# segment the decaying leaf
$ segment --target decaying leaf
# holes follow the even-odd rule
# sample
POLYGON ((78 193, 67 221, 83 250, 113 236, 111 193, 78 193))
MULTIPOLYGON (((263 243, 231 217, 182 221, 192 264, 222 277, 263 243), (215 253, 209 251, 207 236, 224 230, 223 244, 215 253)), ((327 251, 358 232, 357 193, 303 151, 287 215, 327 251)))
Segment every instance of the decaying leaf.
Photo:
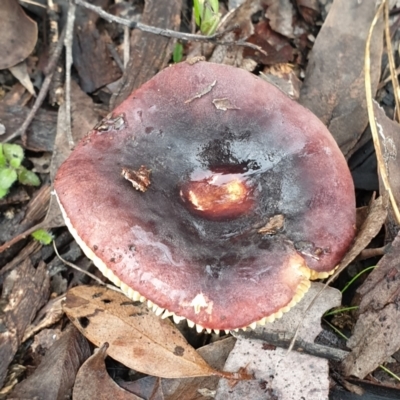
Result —
POLYGON ((286 63, 293 60, 295 52, 288 39, 277 33, 271 28, 270 24, 267 19, 266 21, 261 21, 255 25, 253 34, 249 37, 247 41, 261 47, 267 54, 248 48, 243 49, 243 56, 254 60, 259 63, 270 65, 282 63, 286 63))
POLYGON ((324 359, 293 351, 289 353, 284 349, 269 346, 265 340, 268 332, 275 332, 292 337, 299 323, 301 322, 299 337, 308 342, 312 342, 321 330, 320 323, 321 317, 328 309, 340 305, 341 295, 339 290, 327 287, 307 311, 309 305, 324 286, 320 283, 313 283, 310 289, 301 302, 293 308, 280 319, 255 330, 235 333, 235 336, 239 338, 225 365, 225 370, 237 370, 245 365, 249 372, 254 373, 255 380, 238 382, 233 389, 224 380, 220 380, 216 398, 221 400, 228 398, 232 400, 247 398, 257 399, 272 398, 287 400, 297 400, 301 398, 309 400, 317 400, 328 399, 329 388, 328 361, 324 359))
POLYGON ((277 87, 292 99, 296 100, 300 97, 300 92, 301 82, 297 76, 292 65, 288 63, 278 64, 270 66, 264 68, 263 72, 260 72, 260 77, 270 83, 277 87))
POLYGON ((296 2, 298 9, 302 16, 306 21, 307 22, 311 24, 314 23, 317 17, 320 13, 320 2, 317 0, 296 0, 296 2))
POLYGON ((60 320, 63 316, 62 303, 65 299, 64 295, 52 299, 41 309, 35 319, 30 326, 26 328, 23 340, 24 341, 31 337, 41 330, 54 324, 60 320))
POLYGON ((31 95, 35 96, 35 91, 31 80, 30 79, 25 61, 23 61, 9 68, 10 71, 14 76, 28 91, 31 95))
POLYGON ((64 310, 75 325, 91 342, 98 346, 106 342, 110 345, 108 352, 110 356, 128 367, 150 375, 171 378, 176 378, 213 375, 217 372, 208 365, 186 341, 177 329, 169 320, 161 319, 151 312, 141 303, 133 302, 120 293, 104 288, 84 286, 72 288, 67 294, 67 298, 64 310))
MULTIPOLYGON (((157 392, 162 400, 205 400, 206 394, 214 394, 220 378, 214 376, 176 379, 161 379, 149 376, 132 382, 125 382, 122 386, 128 390, 147 399, 156 400, 151 396, 157 392)), ((227 338, 211 343, 196 350, 205 361, 215 369, 222 369, 229 354, 234 346, 236 339, 232 337, 227 338)))
POLYGON ((27 58, 34 48, 37 40, 38 32, 36 23, 27 16, 19 4, 17 0, 2 0, 0 10, 0 52, 1 56, 0 61, 0 69, 8 68, 17 64, 27 58))
POLYGON ((381 196, 380 197, 372 201, 369 207, 368 214, 357 235, 352 246, 338 266, 337 272, 339 272, 349 265, 367 246, 371 241, 380 231, 387 217, 387 205, 388 201, 387 197, 381 196))
POLYGON ((294 14, 293 3, 289 0, 264 0, 264 2, 267 6, 266 17, 269 19, 271 27, 274 31, 279 33, 284 36, 289 37, 293 37, 293 29, 292 22, 294 14))
POLYGON ((85 338, 71 325, 62 336, 49 350, 42 361, 33 374, 16 386, 9 399, 49 399, 62 400, 70 397, 76 374, 80 366, 90 355, 90 350, 89 345, 85 338))
POLYGON ((107 373, 104 360, 107 355, 108 344, 103 344, 97 352, 88 359, 86 361, 80 368, 76 377, 73 392, 73 400, 80 400, 105 399, 122 400, 141 400, 141 398, 125 390, 116 384, 107 373))
POLYGON ((383 363, 400 348, 400 266, 399 262, 400 254, 400 236, 398 234, 387 254, 379 262, 377 266, 358 290, 361 297, 359 309, 359 316, 352 336, 346 344, 353 350, 343 362, 343 366, 346 375, 352 375, 362 378, 370 372, 377 368, 379 364, 383 363))
MULTIPOLYGON (((345 155, 350 153, 366 127, 368 122, 365 94, 364 73, 364 56, 366 40, 370 26, 376 11, 376 1, 340 0, 335 0, 313 46, 300 96, 300 103, 307 107, 326 124, 345 155)), ((381 60, 383 41, 383 27, 382 20, 374 29, 371 45, 371 76, 373 92, 376 91, 381 71, 381 60)))

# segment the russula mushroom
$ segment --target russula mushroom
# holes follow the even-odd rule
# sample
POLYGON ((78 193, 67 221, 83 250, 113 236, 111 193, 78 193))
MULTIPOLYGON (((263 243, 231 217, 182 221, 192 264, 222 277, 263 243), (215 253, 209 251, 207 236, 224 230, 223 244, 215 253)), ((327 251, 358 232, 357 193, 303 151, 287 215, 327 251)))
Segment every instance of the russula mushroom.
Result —
POLYGON ((309 111, 288 98, 276 88, 244 70, 201 61, 193 64, 181 63, 165 69, 133 93, 82 140, 58 171, 54 186, 67 226, 86 254, 109 280, 116 283, 131 300, 146 301, 156 314, 166 317, 173 315, 176 322, 186 317, 190 326, 214 331, 253 327, 279 317, 299 301, 310 285, 309 280, 329 276, 342 258, 354 236, 355 206, 353 183, 344 158, 325 126, 309 111))

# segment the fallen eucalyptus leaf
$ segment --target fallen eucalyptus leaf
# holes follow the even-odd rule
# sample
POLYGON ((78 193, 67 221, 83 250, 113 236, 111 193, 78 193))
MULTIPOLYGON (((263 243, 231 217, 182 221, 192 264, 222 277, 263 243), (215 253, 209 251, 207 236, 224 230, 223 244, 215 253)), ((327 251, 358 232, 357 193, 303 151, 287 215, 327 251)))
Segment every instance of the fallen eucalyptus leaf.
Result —
MULTIPOLYGON (((214 394, 219 381, 219 377, 214 376, 174 379, 162 379, 151 376, 146 376, 135 381, 125 382, 119 382, 121 386, 133 393, 141 396, 147 400, 155 400, 153 396, 156 392, 161 400, 205 400, 205 393, 214 394)), ((236 339, 232 337, 228 337, 224 339, 218 340, 196 350, 213 368, 222 369, 229 354, 234 346, 236 339)))
POLYGON ((168 378, 176 378, 215 375, 219 373, 208 365, 186 341, 177 329, 169 320, 159 318, 145 307, 142 303, 133 302, 122 294, 106 288, 90 286, 80 286, 72 289, 68 292, 64 310, 70 319, 86 338, 97 346, 101 345, 106 342, 110 345, 108 355, 130 368, 150 375, 168 378))

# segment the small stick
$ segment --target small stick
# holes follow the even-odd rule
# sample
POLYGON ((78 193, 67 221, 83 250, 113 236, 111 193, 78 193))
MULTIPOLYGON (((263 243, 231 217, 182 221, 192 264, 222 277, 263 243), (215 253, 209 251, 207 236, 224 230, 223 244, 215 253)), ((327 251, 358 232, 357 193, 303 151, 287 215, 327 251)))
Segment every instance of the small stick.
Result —
POLYGON ((53 247, 55 252, 57 256, 63 263, 72 268, 86 275, 95 280, 99 284, 117 292, 122 293, 123 293, 120 289, 113 285, 107 284, 105 283, 99 278, 93 274, 89 272, 84 270, 76 265, 66 260, 62 257, 60 255, 57 248, 54 239, 53 241, 53 247))
POLYGON ((67 139, 71 150, 74 146, 74 143, 72 135, 71 118, 71 69, 73 61, 72 50, 73 36, 74 24, 75 18, 76 6, 72 0, 70 0, 67 19, 66 34, 65 38, 66 56, 66 61, 65 92, 66 121, 67 123, 66 129, 67 139))

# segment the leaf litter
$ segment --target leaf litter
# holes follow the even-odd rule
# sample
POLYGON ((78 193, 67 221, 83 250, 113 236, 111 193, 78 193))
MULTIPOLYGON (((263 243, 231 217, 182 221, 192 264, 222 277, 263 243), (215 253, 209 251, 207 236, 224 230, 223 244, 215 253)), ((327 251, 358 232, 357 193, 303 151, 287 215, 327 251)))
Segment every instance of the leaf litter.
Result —
MULTIPOLYGON (((70 290, 67 294, 64 310, 76 327, 93 343, 97 346, 101 346, 105 342, 109 344, 108 354, 129 368, 151 375, 168 378, 177 378, 215 375, 235 379, 235 373, 226 373, 218 371, 209 366, 188 343, 171 321, 159 318, 142 303, 129 301, 123 294, 107 289, 90 286, 80 286, 70 290)), ((237 378, 248 378, 247 374, 238 374, 237 378)))
MULTIPOLYGON (((259 53, 253 49, 202 43, 200 46, 184 43, 183 50, 184 57, 192 52, 207 59, 235 65, 251 70, 255 68, 295 98, 300 94, 300 102, 306 105, 326 123, 348 158, 368 140, 368 132, 364 130, 368 122, 364 88, 363 64, 366 38, 375 12, 375 2, 334 0, 326 21, 320 21, 319 11, 326 15, 326 3, 312 0, 282 1, 277 2, 253 1, 240 2, 241 7, 231 12, 222 27, 229 28, 222 38, 227 41, 239 38, 258 45, 269 54, 259 53), (319 32, 316 22, 323 25, 319 32), (309 61, 308 50, 313 47, 309 61)), ((210 352, 216 354, 220 362, 213 363, 200 349, 196 352, 181 335, 178 341, 189 358, 174 354, 172 347, 166 347, 161 338, 174 345, 171 335, 180 335, 174 326, 164 320, 165 327, 152 322, 154 333, 151 337, 153 353, 158 353, 157 359, 161 365, 166 354, 167 364, 155 367, 164 374, 176 370, 177 376, 184 376, 185 364, 190 377, 200 373, 205 376, 189 378, 162 379, 156 378, 156 369, 152 370, 146 364, 152 357, 138 357, 139 368, 146 367, 151 376, 142 379, 151 381, 150 386, 162 398, 202 399, 206 396, 221 396, 238 387, 250 385, 253 394, 271 398, 276 395, 290 396, 290 390, 281 392, 279 375, 272 378, 262 375, 265 370, 274 372, 297 367, 295 376, 300 378, 300 372, 307 375, 311 372, 303 362, 309 357, 322 365, 315 383, 322 398, 328 398, 326 387, 328 375, 327 361, 323 358, 297 352, 304 344, 304 352, 315 351, 321 356, 321 351, 326 349, 318 346, 310 337, 303 336, 304 323, 300 331, 298 345, 288 356, 293 358, 291 363, 286 363, 286 351, 266 342, 275 336, 282 339, 279 346, 287 347, 295 331, 294 324, 285 325, 274 331, 279 324, 273 324, 263 330, 263 336, 256 337, 260 332, 242 332, 226 366, 227 370, 238 371, 244 367, 248 368, 244 375, 255 372, 255 380, 231 386, 224 380, 220 381, 217 395, 215 391, 220 377, 213 375, 214 371, 222 369, 222 363, 231 347, 227 346, 225 352, 216 350, 217 344, 227 340, 217 341, 210 352), (281 359, 271 358, 271 365, 258 364, 259 354, 281 353, 281 359), (164 350, 154 350, 161 344, 164 350), (250 357, 242 352, 247 351, 254 356, 250 357), (256 381, 258 388, 252 388, 256 381)), ((322 356, 337 360, 347 358, 343 365, 345 373, 361 377, 372 371, 378 364, 386 361, 400 346, 394 336, 398 317, 395 309, 397 284, 397 266, 394 260, 398 245, 398 237, 378 265, 357 292, 361 297, 353 337, 348 342, 353 351, 342 350, 322 356), (375 332, 374 338, 369 332, 375 332)), ((100 23, 86 28, 84 20, 100 21, 97 17, 83 8, 79 8, 79 24, 90 37, 93 43, 98 42, 100 47, 107 48, 107 60, 97 61, 103 65, 96 66, 92 61, 97 59, 93 48, 85 43, 86 54, 76 53, 75 67, 79 65, 80 84, 71 83, 71 105, 72 113, 71 130, 75 143, 103 117, 107 114, 111 96, 110 87, 119 85, 117 81, 102 87, 101 78, 111 81, 120 75, 116 60, 109 62, 122 47, 112 50, 116 38, 123 30, 115 24, 112 30, 100 23), (96 88, 96 92, 89 97, 81 88, 89 92, 96 88)), ((114 96, 114 101, 118 102, 129 92, 131 87, 138 86, 167 64, 172 52, 172 41, 168 38, 161 42, 160 37, 136 30, 131 43, 135 55, 123 74, 125 83, 114 96), (131 73, 134 68, 144 69, 140 74, 131 73), (150 45, 151 40, 159 43, 158 47, 150 45), (148 69, 150 63, 155 69, 148 69)), ((61 100, 58 112, 58 121, 56 130, 55 111, 41 108, 32 126, 22 137, 24 146, 36 152, 45 151, 54 153, 51 167, 41 177, 50 175, 51 180, 61 162, 70 153, 70 146, 67 139, 68 115, 61 100)), ((358 234, 353 247, 339 266, 338 271, 350 263, 350 268, 358 268, 358 256, 366 246, 373 246, 381 240, 379 233, 387 217, 388 201, 384 192, 375 201, 371 195, 358 201, 360 205, 370 204, 370 212, 358 234)), ((0 247, 0 284, 3 291, 21 261, 30 258, 36 271, 42 271, 45 266, 38 267, 39 257, 54 257, 54 252, 34 242, 30 242, 26 233, 0 247)), ((81 317, 74 316, 76 324, 83 333, 99 347, 108 340, 110 333, 99 325, 100 338, 90 330, 103 319, 110 318, 126 331, 129 319, 141 319, 126 316, 91 299, 84 299, 88 303, 78 305, 68 312, 82 313, 81 317), (79 321, 91 322, 84 328, 79 321)), ((394 197, 398 203, 399 190, 398 183, 397 142, 398 124, 387 117, 378 106, 374 104, 375 117, 379 126, 384 165, 388 173, 388 180, 394 197)), ((12 356, 25 338, 38 337, 37 331, 55 324, 61 332, 60 321, 59 301, 42 312, 43 320, 39 317, 32 321, 40 306, 37 302, 30 310, 32 317, 22 323, 10 342, 0 343, 7 352, 12 341, 12 356)), ((20 126, 9 115, 18 116, 21 121, 29 108, 31 95, 20 85, 12 83, 6 98, 2 98, 3 85, 1 82, 0 99, 1 123, 6 116, 6 138, 20 126)), ((371 97, 375 96, 381 67, 383 20, 380 16, 371 37, 369 60, 371 68, 371 97)), ((157 26, 160 15, 168 15, 166 28, 178 29, 181 3, 176 1, 165 14, 158 2, 146 2, 144 21, 157 26)), ((36 228, 62 227, 64 224, 54 201, 50 201, 47 217, 41 221, 39 216, 48 207, 44 196, 35 200, 44 201, 39 213, 33 214, 30 220, 36 228)), ((0 220, 0 236, 3 237, 2 228, 8 230, 8 238, 14 238, 12 232, 18 232, 18 221, 23 221, 27 206, 20 206, 13 190, 9 198, 16 202, 6 203, 5 215, 12 215, 11 206, 16 207, 16 215, 9 220, 0 220)), ((12 363, 12 357, 8 356, 0 367, 15 371, 6 377, 6 394, 10 392, 23 373, 22 365, 12 363)), ((314 332, 319 329, 319 321, 324 311, 311 308, 306 312, 296 308, 300 316, 314 316, 314 332)), ((392 103, 386 99, 391 90, 381 85, 379 100, 384 99, 385 109, 391 117, 392 103)), ((316 298, 315 306, 329 298, 329 287, 316 298)), ((26 53, 18 62, 32 56, 20 42, 16 53, 26 53)), ((18 318, 23 318, 27 311, 8 307, 7 312, 16 313, 18 318)), ((126 352, 141 351, 147 346, 137 341, 137 347, 132 347, 126 352)), ((43 373, 39 365, 32 376, 39 382, 43 373)), ((49 296, 45 284, 37 294, 39 298, 49 296)), ((32 381, 22 379, 29 391, 25 393, 33 393, 32 381)), ((142 318, 153 318, 143 305, 136 306, 144 309, 142 318)), ((69 377, 73 376, 88 354, 77 363, 69 377)), ((40 14, 33 5, 34 20, 40 21, 40 14)), ((137 385, 135 394, 140 397, 144 386, 137 385)), ((64 277, 63 281, 76 284, 79 280, 64 277)), ((92 3, 106 7, 104 1, 97 0, 92 3)), ((310 388, 305 385, 298 390, 306 393, 310 388)), ((2 301, 9 305, 9 298, 3 294, 2 301)), ((97 355, 97 368, 101 364, 102 356, 97 355)), ((3 36, 0 45, 10 43, 3 36)), ((396 24, 395 16, 390 16, 390 23, 396 24)), ((118 347, 111 341, 109 351, 118 347)), ((36 42, 36 36, 31 34, 31 43, 36 42)), ((28 84, 27 75, 23 72, 23 80, 28 84)), ((73 345, 69 342, 65 348, 73 349, 73 345)), ((294 376, 288 378, 290 383, 296 381, 294 376)), ((35 274, 31 274, 32 285, 35 281, 35 274)), ((70 275, 74 275, 72 270, 64 268, 70 275)), ((15 7, 16 1, 6 0, 15 7)), ((135 8, 136 16, 143 11, 135 8)), ((79 40, 85 40, 85 35, 80 34, 79 40)), ((30 67, 33 59, 29 58, 27 62, 30 67)), ((68 246, 68 241, 63 240, 63 246, 68 246)), ((395 33, 392 40, 398 43, 395 33)), ((82 336, 75 331, 76 335, 82 340, 82 336)), ((61 388, 61 383, 56 383, 57 388, 61 388)), ((63 272, 56 272, 60 278, 63 272)), ((24 279, 21 285, 28 285, 24 279)), ((69 249, 62 248, 65 254, 69 249)), ((52 354, 50 348, 46 354, 52 354)), ((30 190, 28 198, 33 194, 30 190)))
POLYGON ((77 373, 73 391, 73 399, 80 400, 103 399, 126 400, 140 400, 143 399, 125 390, 116 384, 108 374, 105 364, 105 360, 107 353, 108 344, 104 343, 90 358, 86 360, 77 373))

